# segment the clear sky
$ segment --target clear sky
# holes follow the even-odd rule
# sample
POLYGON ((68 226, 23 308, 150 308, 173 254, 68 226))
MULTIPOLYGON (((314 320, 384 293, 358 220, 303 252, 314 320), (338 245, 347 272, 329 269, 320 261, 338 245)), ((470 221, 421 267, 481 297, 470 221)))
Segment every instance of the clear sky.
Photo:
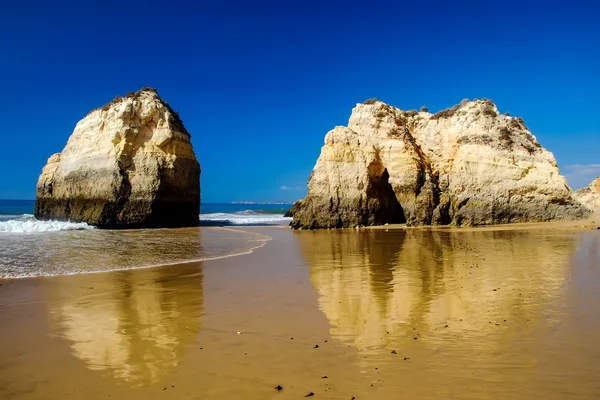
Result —
POLYGON ((294 200, 305 196, 307 179, 319 154, 325 134, 336 125, 345 125, 354 105, 373 96, 403 109, 414 109, 426 104, 433 113, 467 99, 486 97, 495 101, 501 111, 522 117, 541 143, 555 154, 562 171, 574 188, 588 184, 600 171, 600 1, 515 1, 413 1, 195 1, 3 1, 0 7, 0 131, 2 154, 0 158, 0 198, 33 199, 38 175, 50 154, 61 151, 78 120, 116 96, 150 85, 178 112, 189 131, 202 168, 202 201, 210 202, 273 200, 294 200))

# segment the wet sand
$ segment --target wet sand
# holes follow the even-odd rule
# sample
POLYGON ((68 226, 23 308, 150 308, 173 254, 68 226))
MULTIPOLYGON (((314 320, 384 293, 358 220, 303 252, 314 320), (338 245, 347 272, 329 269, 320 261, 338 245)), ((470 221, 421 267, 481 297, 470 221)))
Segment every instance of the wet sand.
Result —
POLYGON ((242 231, 225 227, 194 227, 184 228, 105 230, 98 229, 41 233, 26 233, 8 234, 0 232, 0 279, 40 276, 69 275, 84 273, 94 273, 178 264, 186 262, 201 261, 235 255, 245 254, 258 247, 263 246, 267 237, 260 234, 242 231))
POLYGON ((273 239, 251 254, 223 259, 161 267, 80 275, 0 280, 0 399, 110 398, 237 399, 300 399, 312 392, 317 399, 511 399, 516 398, 587 399, 600 397, 600 231, 588 229, 383 230, 293 231, 281 228, 243 228, 247 231, 268 235, 273 239))
POLYGON ((431 226, 407 227, 406 224, 389 224, 364 227, 360 227, 360 229, 373 229, 377 230, 402 229, 411 229, 430 230, 434 231, 441 230, 477 231, 520 230, 546 230, 550 229, 555 230, 568 230, 572 231, 579 230, 589 230, 600 229, 600 209, 595 209, 587 219, 581 220, 552 221, 550 222, 516 223, 496 225, 490 225, 473 227, 469 226, 449 226, 451 225, 431 226))

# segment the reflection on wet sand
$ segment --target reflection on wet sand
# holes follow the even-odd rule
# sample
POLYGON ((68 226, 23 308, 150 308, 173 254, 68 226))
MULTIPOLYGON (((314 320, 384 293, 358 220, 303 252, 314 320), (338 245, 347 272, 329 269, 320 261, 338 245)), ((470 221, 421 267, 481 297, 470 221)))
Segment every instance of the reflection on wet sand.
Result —
MULTIPOLYGON (((343 230, 322 232, 302 232, 296 235, 310 270, 312 282, 318 294, 320 307, 330 322, 332 336, 358 349, 360 363, 364 372, 377 378, 387 390, 400 390, 405 394, 419 397, 452 396, 471 398, 490 398, 518 393, 544 394, 550 396, 576 392, 589 393, 589 379, 600 370, 581 361, 585 353, 572 356, 570 340, 591 329, 597 331, 597 324, 571 335, 565 333, 568 319, 575 314, 565 304, 574 263, 573 258, 580 240, 571 233, 518 230, 493 231, 427 230, 343 230), (573 365, 556 367, 546 375, 538 376, 538 365, 548 363, 551 358, 568 356, 573 360, 573 365), (585 383, 573 392, 567 390, 574 376, 582 377, 585 383)), ((584 346, 595 346, 591 341, 584 346)))
POLYGON ((49 280, 46 290, 60 294, 62 284, 66 285, 64 295, 51 303, 50 318, 56 332, 70 341, 73 354, 80 359, 92 370, 102 370, 118 378, 134 384, 143 384, 156 382, 177 366, 180 356, 186 345, 193 342, 200 328, 200 319, 202 312, 202 275, 199 264, 196 273, 184 276, 175 276, 169 269, 161 268, 132 271, 121 271, 110 274, 97 274, 87 282, 88 286, 75 288, 66 280, 49 280))
MULTIPOLYGON (((0 399, 40 399, 85 398, 152 399, 166 396, 175 399, 300 399, 312 392, 317 399, 526 399, 563 400, 599 398, 600 390, 600 307, 600 231, 488 230, 407 231, 360 230, 297 232, 279 228, 257 228, 253 231, 274 238, 267 245, 248 255, 205 262, 95 274, 0 281, 0 399)), ((113 257, 134 258, 123 249, 113 257)))
POLYGON ((567 264, 574 247, 574 238, 521 231, 458 232, 410 230, 390 232, 376 231, 362 232, 342 231, 300 235, 305 256, 311 266, 312 281, 319 293, 321 308, 335 327, 332 333, 337 336, 352 338, 357 346, 367 351, 390 340, 414 340, 414 336, 427 342, 430 331, 446 329, 445 325, 453 322, 452 329, 464 335, 486 337, 499 330, 486 329, 490 322, 495 325, 506 320, 512 323, 535 316, 556 297, 567 272, 567 264))

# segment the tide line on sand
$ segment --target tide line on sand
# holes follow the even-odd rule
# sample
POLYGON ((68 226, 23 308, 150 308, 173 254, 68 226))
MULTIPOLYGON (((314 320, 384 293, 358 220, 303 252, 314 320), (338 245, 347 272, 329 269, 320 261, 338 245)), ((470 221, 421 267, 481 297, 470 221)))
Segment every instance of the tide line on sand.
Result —
POLYGON ((129 270, 161 267, 186 264, 200 262, 222 259, 250 254, 255 250, 264 247, 268 241, 273 239, 269 236, 254 232, 238 229, 223 227, 209 228, 215 229, 255 235, 256 237, 248 240, 250 247, 240 251, 224 255, 203 257, 185 260, 180 260, 173 262, 167 262, 135 266, 110 268, 105 270, 79 271, 65 272, 50 274, 33 273, 13 275, 4 275, 0 273, 0 280, 5 279, 19 279, 40 277, 42 276, 47 277, 73 275, 93 274, 129 270))

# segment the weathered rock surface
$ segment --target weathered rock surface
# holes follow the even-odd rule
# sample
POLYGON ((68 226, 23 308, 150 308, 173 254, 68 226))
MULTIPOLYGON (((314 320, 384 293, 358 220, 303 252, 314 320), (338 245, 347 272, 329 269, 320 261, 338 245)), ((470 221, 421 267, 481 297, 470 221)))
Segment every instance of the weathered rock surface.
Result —
POLYGON ((288 209, 284 215, 284 217, 293 217, 298 210, 300 209, 302 202, 302 200, 297 200, 290 209, 288 209))
POLYGON ((578 201, 560 173, 554 156, 540 145, 524 124, 523 119, 500 114, 494 104, 489 100, 464 101, 450 109, 434 114, 424 111, 403 111, 376 100, 370 100, 354 108, 347 127, 338 126, 326 134, 324 145, 309 180, 308 194, 294 218, 291 227, 308 229, 363 226, 406 221, 407 225, 478 225, 585 218, 590 211, 578 201))
POLYGON ((118 97, 101 108, 93 110, 77 124, 63 151, 50 157, 38 180, 35 213, 36 218, 81 221, 102 227, 188 226, 197 224, 199 219, 200 193, 200 167, 192 147, 189 134, 178 116, 154 89, 145 88, 124 98, 118 97))
POLYGON ((578 199, 584 204, 590 208, 596 210, 600 209, 600 177, 597 177, 590 185, 589 187, 579 189, 575 193, 578 199))

